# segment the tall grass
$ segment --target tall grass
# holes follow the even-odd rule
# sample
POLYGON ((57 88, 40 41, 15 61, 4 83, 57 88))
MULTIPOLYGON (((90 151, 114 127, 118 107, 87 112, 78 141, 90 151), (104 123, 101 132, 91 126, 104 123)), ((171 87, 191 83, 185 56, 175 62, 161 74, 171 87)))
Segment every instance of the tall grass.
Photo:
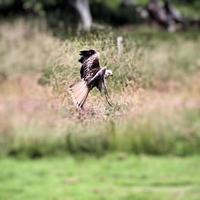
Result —
POLYGON ((200 62, 198 53, 200 49, 200 39, 198 35, 194 37, 185 33, 172 35, 150 31, 146 32, 146 28, 136 31, 124 32, 124 30, 110 30, 110 32, 102 32, 81 36, 69 37, 64 40, 53 36, 48 29, 33 28, 24 20, 17 20, 11 24, 6 22, 0 30, 0 44, 4 47, 0 49, 0 56, 1 60, 0 73, 4 74, 8 80, 0 82, 0 155, 26 155, 34 157, 64 153, 86 153, 100 155, 110 151, 121 151, 161 155, 166 154, 183 155, 199 153, 200 149, 200 127, 199 94, 200 89, 198 72, 200 62), (85 112, 79 114, 74 108, 66 89, 72 83, 78 80, 80 64, 78 62, 80 49, 95 49, 101 53, 100 61, 102 66, 107 66, 113 70, 114 77, 108 81, 109 92, 113 102, 113 107, 108 107, 104 102, 104 98, 94 92, 88 99, 85 112), (120 35, 124 36, 124 53, 118 57, 116 38, 120 35), (139 89, 147 91, 143 98, 138 98, 137 93, 139 89))
POLYGON ((112 120, 91 126, 91 124, 72 124, 62 128, 38 127, 35 125, 27 127, 14 127, 17 129, 11 129, 4 133, 4 137, 1 136, 1 142, 0 149, 1 155, 24 155, 32 157, 38 157, 46 155, 64 154, 65 153, 80 154, 84 153, 96 155, 102 155, 108 152, 127 152, 139 154, 166 155, 166 154, 179 155, 183 156, 200 153, 200 127, 199 123, 200 115, 200 110, 189 109, 177 113, 172 116, 167 116, 162 113, 152 113, 148 116, 144 116, 138 119, 131 118, 121 122, 112 120))
POLYGON ((195 33, 190 35, 186 33, 182 35, 166 35, 166 33, 160 33, 148 31, 144 30, 127 33, 122 33, 112 30, 109 32, 102 32, 95 34, 89 34, 82 37, 76 37, 67 39, 56 49, 56 53, 51 58, 43 73, 42 79, 47 79, 56 89, 60 88, 64 81, 68 83, 76 80, 79 75, 80 64, 77 62, 79 57, 79 50, 84 49, 95 49, 100 52, 100 57, 101 65, 113 69, 114 78, 109 82, 109 87, 113 89, 122 89, 131 84, 148 88, 156 85, 158 81, 164 82, 172 80, 178 81, 184 83, 188 76, 194 74, 199 70, 200 62, 198 54, 199 50, 200 38, 195 33), (124 51, 122 55, 118 57, 117 42, 117 36, 122 35, 124 39, 124 51), (140 35, 140 31, 143 33, 140 35))
POLYGON ((128 31, 124 30, 114 30, 110 29, 80 36, 65 37, 65 40, 55 37, 42 20, 39 24, 36 19, 27 21, 23 19, 19 19, 8 23, 3 21, 0 30, 0 58, 1 60, 0 73, 4 73, 7 75, 25 73, 37 73, 42 71, 43 73, 39 82, 43 84, 49 83, 58 90, 62 88, 64 81, 68 83, 78 79, 80 65, 78 62, 80 50, 93 48, 100 52, 100 60, 102 66, 106 66, 112 69, 114 73, 114 77, 110 83, 112 89, 126 87, 130 82, 144 86, 150 86, 154 85, 155 80, 160 80, 165 82, 172 79, 177 81, 181 81, 189 74, 195 73, 199 68, 199 56, 198 56, 200 40, 198 33, 191 33, 169 34, 150 30, 144 27, 137 30, 128 29, 128 31), (117 46, 117 37, 121 35, 124 37, 124 53, 118 57, 117 46))

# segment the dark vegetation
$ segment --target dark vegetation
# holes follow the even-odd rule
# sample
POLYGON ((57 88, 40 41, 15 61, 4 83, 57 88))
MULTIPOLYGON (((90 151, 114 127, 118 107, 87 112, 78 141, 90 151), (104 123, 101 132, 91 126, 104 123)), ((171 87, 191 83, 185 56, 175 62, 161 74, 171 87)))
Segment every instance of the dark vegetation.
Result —
MULTIPOLYGON (((19 15, 23 15, 27 16, 44 18, 49 26, 52 28, 58 28, 63 29, 66 31, 70 31, 69 25, 70 23, 70 27, 76 27, 79 21, 79 14, 73 5, 73 1, 57 0, 46 1, 22 0, 0 0, 0 18, 9 17, 19 15)), ((127 5, 123 0, 104 1, 90 0, 90 10, 94 21, 106 23, 111 25, 118 26, 128 24, 139 24, 148 23, 152 20, 155 21, 154 17, 152 18, 151 13, 148 14, 148 9, 149 0, 140 0, 127 5), (142 14, 142 11, 146 11, 149 17, 145 16, 147 14, 142 14)), ((183 16, 183 20, 188 24, 188 20, 191 21, 191 26, 199 27, 199 18, 198 13, 200 6, 199 0, 189 1, 174 0, 172 1, 168 1, 173 8, 173 9, 177 7, 178 11, 183 16)), ((157 22, 162 28, 162 24, 159 24, 159 18, 157 22)), ((159 3, 163 1, 155 0, 159 3)))

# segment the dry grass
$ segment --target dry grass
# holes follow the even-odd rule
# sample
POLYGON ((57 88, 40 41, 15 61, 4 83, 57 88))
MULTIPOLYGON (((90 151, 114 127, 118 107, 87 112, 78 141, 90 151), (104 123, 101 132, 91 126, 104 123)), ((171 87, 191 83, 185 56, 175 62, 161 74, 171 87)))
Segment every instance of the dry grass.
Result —
POLYGON ((28 151, 32 152, 38 151, 42 154, 50 153, 56 149, 60 150, 66 148, 70 151, 81 151, 86 148, 88 152, 104 151, 104 143, 112 149, 129 151, 133 148, 134 152, 151 152, 146 144, 146 150, 142 149, 138 150, 137 145, 141 145, 141 138, 136 143, 135 138, 138 133, 148 143, 153 137, 156 141, 157 134, 163 137, 178 138, 183 136, 187 138, 191 131, 191 137, 196 137, 200 128, 193 120, 189 125, 187 119, 184 118, 185 113, 197 111, 197 115, 193 118, 198 121, 198 110, 200 110, 200 86, 196 90, 192 85, 197 82, 195 76, 194 81, 188 88, 171 88, 166 91, 150 90, 127 88, 123 91, 111 94, 111 98, 113 99, 114 107, 112 108, 107 105, 103 98, 95 95, 89 97, 88 101, 85 106, 85 110, 80 113, 76 111, 70 99, 66 96, 55 94, 49 86, 41 86, 37 84, 37 78, 30 77, 16 78, 7 81, 0 87, 3 92, 0 96, 1 105, 0 110, 2 118, 1 121, 1 137, 6 140, 1 143, 5 144, 9 141, 9 152, 17 151, 21 152, 28 151), (97 138, 97 141, 89 142, 93 138, 97 138), (48 146, 50 150, 48 148, 43 151, 44 146, 48 146), (10 84, 10 89, 5 91, 4 87, 8 89, 10 84))
MULTIPOLYGON (((85 105, 85 109, 81 115, 86 116, 90 122, 98 120, 107 120, 113 112, 108 113, 110 109, 115 109, 112 117, 125 117, 145 115, 154 112, 159 112, 172 113, 176 110, 192 109, 199 108, 200 104, 200 86, 198 81, 200 77, 197 73, 191 80, 191 82, 183 87, 179 84, 175 82, 170 82, 166 84, 161 84, 157 89, 141 89, 143 88, 136 89, 131 86, 127 87, 122 91, 112 92, 111 97, 114 107, 110 108, 107 104, 104 97, 93 93, 88 98, 88 100, 85 105), (168 109, 166 111, 166 105, 168 109)), ((39 75, 24 75, 23 77, 18 75, 19 76, 12 76, 5 81, 0 87, 1 92, 0 97, 0 109, 2 116, 7 115, 12 111, 12 115, 10 118, 16 120, 15 124, 23 124, 32 120, 38 120, 38 123, 47 123, 49 122, 55 125, 60 123, 65 123, 68 121, 72 121, 72 122, 80 117, 73 104, 70 96, 67 90, 63 90, 63 93, 57 94, 52 87, 46 86, 41 86, 38 82, 39 75), (63 121, 62 118, 66 118, 63 121)))
POLYGON ((52 34, 45 29, 43 30, 37 26, 36 26, 34 21, 27 23, 25 19, 20 19, 9 23, 7 22, 1 22, 0 33, 0 46, 1 46, 0 50, 1 68, 0 67, 1 72, 5 72, 7 74, 13 74, 25 72, 27 73, 31 72, 40 71, 46 67, 49 59, 54 51, 54 49, 60 45, 59 40, 52 36, 52 34))
POLYGON ((0 80, 0 132, 1 154, 14 154, 18 152, 30 152, 34 154, 43 154, 59 150, 99 152, 109 149, 124 150, 137 152, 162 153, 172 152, 183 154, 193 145, 195 150, 190 152, 196 152, 200 149, 196 147, 199 142, 198 136, 200 128, 198 124, 200 105, 200 87, 199 80, 200 76, 199 69, 200 63, 198 55, 199 45, 199 40, 180 38, 175 41, 168 40, 162 42, 156 39, 149 41, 149 46, 137 40, 131 40, 128 36, 125 42, 125 51, 122 57, 117 57, 116 42, 116 33, 111 33, 107 35, 91 35, 80 38, 68 38, 64 41, 54 37, 47 29, 34 28, 28 23, 23 20, 17 20, 12 24, 4 23, 0 30, 0 43, 2 47, 0 51, 1 64, 0 71, 7 78, 0 80), (109 80, 109 91, 113 104, 113 108, 107 105, 104 97, 94 91, 89 97, 83 112, 76 112, 67 90, 69 85, 78 79, 79 74, 78 51, 86 48, 94 48, 101 52, 101 64, 111 67, 114 72, 114 78, 109 80), (193 143, 186 142, 190 134, 193 143), (176 140, 180 143, 183 147, 176 147, 176 140), (157 140, 161 140, 161 146, 156 146, 157 140), (170 150, 169 145, 175 146, 170 150), (154 87, 146 87, 150 84, 154 87))

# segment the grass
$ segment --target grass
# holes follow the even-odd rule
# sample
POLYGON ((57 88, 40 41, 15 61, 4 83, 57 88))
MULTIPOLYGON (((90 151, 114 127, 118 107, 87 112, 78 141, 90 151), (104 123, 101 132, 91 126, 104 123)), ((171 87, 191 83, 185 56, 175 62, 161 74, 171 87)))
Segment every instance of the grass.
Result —
POLYGON ((1 155, 19 156, 27 156, 32 158, 45 156, 46 155, 55 155, 67 153, 76 154, 81 154, 83 153, 91 155, 91 154, 99 156, 109 152, 128 152, 138 154, 165 155, 169 154, 183 156, 196 154, 200 153, 199 145, 200 143, 200 129, 199 122, 200 114, 199 110, 188 109, 181 112, 173 113, 162 113, 163 111, 157 111, 156 115, 151 112, 145 116, 138 117, 134 117, 126 121, 118 122, 108 118, 108 122, 101 122, 92 126, 90 123, 84 125, 80 123, 75 125, 72 121, 67 127, 60 128, 44 126, 38 126, 37 123, 27 125, 17 126, 7 132, 1 139, 1 155))
POLYGON ((0 155, 26 155, 30 157, 38 157, 55 154, 70 153, 79 153, 83 152, 91 154, 100 155, 112 151, 122 151, 138 153, 159 154, 189 155, 199 153, 199 134, 200 130, 199 123, 199 96, 200 92, 199 77, 199 70, 200 62, 198 53, 200 49, 200 37, 196 32, 176 33, 167 33, 145 27, 141 27, 134 31, 132 27, 126 27, 80 36, 61 38, 55 37, 46 26, 40 26, 37 21, 28 21, 24 19, 17 19, 11 22, 3 22, 0 31, 0 56, 1 61, 0 72, 0 145, 0 155), (80 49, 93 48, 98 50, 101 54, 101 64, 113 69, 114 77, 108 81, 109 93, 113 102, 113 107, 107 106, 104 98, 94 91, 90 96, 85 106, 85 112, 79 113, 75 110, 67 89, 70 84, 78 80, 79 74, 78 54, 80 49), (119 57, 117 53, 116 39, 121 34, 124 38, 124 53, 119 57))
POLYGON ((24 73, 37 73, 42 71, 41 83, 51 83, 57 90, 62 87, 63 81, 68 82, 72 82, 79 73, 78 54, 80 49, 95 48, 101 53, 101 64, 107 66, 113 70, 115 74, 115 78, 111 82, 112 89, 121 88, 127 85, 130 81, 138 83, 145 86, 151 85, 154 80, 160 80, 165 81, 172 80, 181 80, 189 74, 194 73, 199 70, 199 55, 198 57, 200 38, 198 32, 194 32, 173 34, 165 33, 158 30, 155 31, 144 27, 134 31, 130 28, 128 29, 103 31, 95 34, 91 34, 80 37, 78 36, 66 38, 64 41, 52 35, 51 31, 45 26, 44 22, 39 22, 43 25, 38 25, 37 20, 33 20, 27 21, 23 19, 19 19, 8 23, 3 21, 0 31, 0 43, 2 47, 0 50, 0 57, 2 61, 0 72, 4 73, 8 75, 24 73), (116 40, 119 35, 123 35, 125 44, 124 53, 119 59, 117 52, 116 40))
POLYGON ((200 191, 199 193, 200 182, 199 169, 200 159, 198 156, 181 159, 176 157, 164 157, 166 158, 140 156, 140 157, 127 154, 113 154, 99 159, 91 157, 67 157, 49 158, 33 160, 21 159, 16 160, 8 158, 1 159, 0 172, 0 198, 6 200, 21 200, 25 199, 50 200, 68 199, 77 200, 91 199, 98 200, 107 199, 111 200, 118 199, 122 199, 126 200, 133 199, 143 200, 152 199, 166 200, 174 198, 181 200, 196 200, 200 198, 200 191))
POLYGON ((99 200, 107 199, 166 200, 170 199, 187 200, 199 200, 200 196, 199 188, 200 184, 199 168, 200 160, 200 87, 199 80, 200 76, 199 65, 200 36, 197 32, 177 33, 171 34, 139 26, 136 31, 131 27, 125 27, 113 30, 80 36, 61 38, 54 36, 46 26, 41 26, 42 22, 17 19, 10 22, 2 22, 0 29, 0 179, 0 199, 4 200, 43 199, 70 199, 75 200, 94 199, 99 200), (77 80, 79 75, 78 51, 86 48, 96 48, 101 54, 101 64, 108 66, 114 71, 114 78, 108 81, 109 93, 112 99, 113 107, 107 105, 104 98, 94 91, 89 97, 83 112, 76 111, 67 90, 67 86, 77 80), (120 58, 117 54, 116 39, 120 34, 124 37, 124 52, 120 58))

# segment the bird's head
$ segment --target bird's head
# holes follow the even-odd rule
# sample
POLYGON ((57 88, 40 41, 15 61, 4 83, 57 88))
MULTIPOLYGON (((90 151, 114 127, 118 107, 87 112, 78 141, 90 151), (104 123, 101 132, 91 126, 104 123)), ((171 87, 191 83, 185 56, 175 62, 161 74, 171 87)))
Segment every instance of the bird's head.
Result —
POLYGON ((112 70, 107 69, 106 68, 104 77, 107 78, 110 76, 113 76, 112 70))

